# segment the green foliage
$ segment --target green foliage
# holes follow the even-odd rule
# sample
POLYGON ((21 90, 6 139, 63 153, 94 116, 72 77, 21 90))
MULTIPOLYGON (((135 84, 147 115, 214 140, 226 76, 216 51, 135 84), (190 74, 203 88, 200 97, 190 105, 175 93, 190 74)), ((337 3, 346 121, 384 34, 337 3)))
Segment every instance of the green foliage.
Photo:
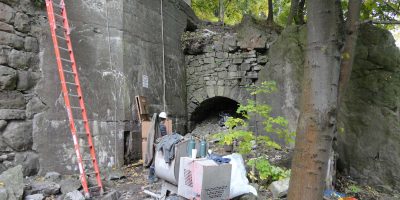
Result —
MULTIPOLYGON (((400 20, 398 13, 400 10, 400 0, 364 0, 361 7, 360 17, 361 21, 369 20, 380 21, 396 21, 400 20)), ((378 24, 376 25, 390 30, 395 28, 396 27, 392 24, 378 24)), ((342 8, 345 14, 348 10, 348 0, 343 0, 342 3, 342 8)))
POLYGON ((247 163, 248 165, 253 167, 257 170, 258 174, 258 179, 255 174, 251 173, 250 174, 250 178, 254 180, 257 180, 268 183, 279 180, 284 179, 290 176, 290 170, 286 170, 280 167, 275 166, 270 164, 270 163, 266 157, 262 156, 261 157, 250 159, 247 163))
MULTIPOLYGON (((229 25, 234 25, 240 22, 245 14, 251 15, 257 19, 266 19, 268 12, 268 0, 224 0, 225 13, 224 16, 224 22, 229 25)), ((192 0, 192 7, 198 17, 203 20, 207 20, 213 22, 218 22, 219 4, 219 0, 192 0)), ((290 0, 274 0, 274 13, 276 17, 279 24, 284 25, 290 9, 290 0)))
POLYGON ((43 7, 45 4, 45 0, 32 0, 32 1, 36 7, 43 7))
POLYGON ((356 194, 361 192, 362 190, 360 187, 354 184, 352 184, 348 186, 345 190, 346 193, 349 194, 356 194))
MULTIPOLYGON (((270 138, 269 134, 274 134, 282 138, 288 143, 294 143, 293 139, 296 133, 288 131, 288 121, 284 118, 280 116, 274 117, 271 115, 272 107, 266 104, 257 103, 253 100, 248 99, 246 104, 241 104, 236 112, 244 118, 229 117, 225 124, 228 129, 227 132, 223 132, 215 134, 214 137, 219 138, 222 142, 220 143, 231 145, 235 140, 239 142, 238 149, 240 154, 250 154, 254 146, 256 146, 257 150, 264 150, 270 148, 279 149, 282 147, 270 138), (256 118, 261 119, 261 123, 268 135, 260 135, 249 130, 248 123, 247 121, 256 118)), ((257 170, 258 177, 254 172, 250 175, 256 180, 263 182, 267 181, 268 182, 288 177, 289 172, 281 168, 271 165, 266 157, 255 154, 252 159, 251 159, 246 163, 257 170)), ((264 82, 257 86, 253 86, 248 89, 251 95, 264 94, 269 94, 277 90, 275 82, 264 82)))

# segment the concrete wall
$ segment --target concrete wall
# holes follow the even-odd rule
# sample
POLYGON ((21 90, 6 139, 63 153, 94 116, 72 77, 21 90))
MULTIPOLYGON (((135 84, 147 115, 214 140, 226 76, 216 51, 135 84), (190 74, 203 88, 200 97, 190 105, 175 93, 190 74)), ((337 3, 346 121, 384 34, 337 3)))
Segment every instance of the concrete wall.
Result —
MULTIPOLYGON (((124 162, 124 144, 127 133, 140 141, 139 126, 134 99, 135 95, 145 95, 148 99, 150 112, 159 112, 163 110, 163 84, 160 1, 156 0, 134 0, 92 1, 88 0, 78 1, 66 0, 67 9, 72 30, 71 36, 83 91, 100 167, 104 168, 121 166, 124 162), (143 87, 142 80, 143 75, 148 77, 148 87, 143 87)), ((66 116, 49 28, 44 7, 40 9, 33 7, 28 9, 35 18, 36 35, 39 40, 38 57, 37 67, 32 72, 38 72, 41 78, 35 86, 31 93, 38 97, 33 103, 43 105, 29 120, 21 119, 31 129, 25 129, 32 139, 30 143, 32 151, 39 160, 40 172, 55 171, 66 173, 77 173, 76 158, 66 116)), ((185 132, 186 109, 184 107, 186 101, 184 57, 181 51, 180 42, 180 35, 186 27, 188 22, 195 23, 195 18, 189 6, 183 0, 163 0, 164 16, 165 65, 166 85, 166 110, 174 120, 174 128, 180 132, 185 132)), ((5 1, 12 8, 18 8, 23 3, 30 4, 29 0, 19 2, 5 1)), ((136 150, 141 150, 139 141, 136 150)), ((4 129, 13 124, 9 123, 4 129)), ((2 11, 0 15, 6 13, 2 11)), ((25 109, 25 105, 20 108, 25 109)))

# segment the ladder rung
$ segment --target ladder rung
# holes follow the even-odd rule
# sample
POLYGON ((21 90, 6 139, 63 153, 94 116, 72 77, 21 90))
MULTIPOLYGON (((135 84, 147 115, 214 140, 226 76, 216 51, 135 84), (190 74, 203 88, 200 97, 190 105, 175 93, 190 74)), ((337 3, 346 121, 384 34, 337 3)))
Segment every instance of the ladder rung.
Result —
POLYGON ((78 85, 76 83, 68 82, 63 82, 70 85, 78 85))
POLYGON ((80 107, 77 107, 71 106, 72 109, 79 109, 84 110, 80 107))
MULTIPOLYGON (((63 40, 68 41, 66 38, 58 35, 56 35, 56 37, 63 40)), ((63 47, 58 47, 61 48, 63 47)), ((67 49, 67 51, 68 51, 68 50, 67 49)))
POLYGON ((80 147, 87 148, 92 148, 94 146, 92 145, 80 145, 80 147))
POLYGON ((71 60, 63 59, 65 58, 59 58, 63 61, 73 63, 71 60))
POLYGON ((64 9, 65 6, 62 6, 55 3, 53 3, 53 6, 58 7, 56 8, 64 9))
POLYGON ((74 97, 80 98, 82 96, 73 94, 68 94, 69 96, 74 97))
POLYGON ((54 15, 60 18, 64 19, 65 18, 61 15, 54 13, 54 15))
POLYGON ((90 159, 82 159, 82 161, 92 161, 91 157, 90 159))
POLYGON ((85 172, 86 175, 93 175, 97 174, 97 172, 85 172))
POLYGON ((67 49, 62 47, 59 47, 59 49, 69 52, 71 52, 67 49))
POLYGON ((74 74, 74 75, 76 74, 72 71, 64 70, 62 70, 66 73, 74 74))

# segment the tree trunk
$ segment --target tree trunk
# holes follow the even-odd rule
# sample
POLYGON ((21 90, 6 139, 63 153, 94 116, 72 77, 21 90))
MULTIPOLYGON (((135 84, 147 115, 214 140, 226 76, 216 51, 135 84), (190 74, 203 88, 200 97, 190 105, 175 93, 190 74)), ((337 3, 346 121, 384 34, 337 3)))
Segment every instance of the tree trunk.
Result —
POLYGON ((274 20, 273 19, 273 4, 272 0, 268 0, 268 13, 267 22, 270 24, 272 24, 274 20))
POLYGON ((348 7, 348 13, 346 25, 345 37, 345 41, 342 53, 342 57, 340 69, 339 88, 339 93, 338 100, 340 103, 341 98, 344 94, 351 76, 352 67, 354 59, 355 49, 357 41, 360 14, 361 4, 361 0, 350 0, 348 7))
POLYGON ((332 147, 332 142, 336 120, 336 114, 338 85, 340 69, 340 54, 338 42, 338 28, 337 17, 335 9, 335 1, 327 0, 309 0, 307 4, 307 11, 308 15, 307 26, 308 33, 307 38, 306 66, 304 72, 301 112, 297 129, 297 133, 293 159, 290 184, 288 196, 288 200, 319 200, 323 198, 323 191, 325 187, 325 180, 330 152, 332 147))
POLYGON ((219 0, 219 22, 225 23, 224 22, 224 10, 225 12, 224 4, 224 0, 219 0))
POLYGON ((293 22, 293 20, 298 11, 299 5, 299 0, 291 0, 291 6, 289 15, 287 21, 287 25, 291 25, 293 22))

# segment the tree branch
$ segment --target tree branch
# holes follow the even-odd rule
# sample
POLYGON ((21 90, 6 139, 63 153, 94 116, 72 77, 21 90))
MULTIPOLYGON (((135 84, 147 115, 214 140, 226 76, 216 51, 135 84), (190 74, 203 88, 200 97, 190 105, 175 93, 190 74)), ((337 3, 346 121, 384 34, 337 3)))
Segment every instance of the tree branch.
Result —
POLYGON ((380 24, 392 24, 397 25, 395 24, 400 24, 400 21, 382 21, 370 20, 366 20, 362 23, 380 24))
POLYGON ((390 3, 386 1, 384 1, 385 5, 386 5, 390 8, 395 12, 399 14, 400 14, 400 11, 392 6, 393 5, 388 4, 390 3))

